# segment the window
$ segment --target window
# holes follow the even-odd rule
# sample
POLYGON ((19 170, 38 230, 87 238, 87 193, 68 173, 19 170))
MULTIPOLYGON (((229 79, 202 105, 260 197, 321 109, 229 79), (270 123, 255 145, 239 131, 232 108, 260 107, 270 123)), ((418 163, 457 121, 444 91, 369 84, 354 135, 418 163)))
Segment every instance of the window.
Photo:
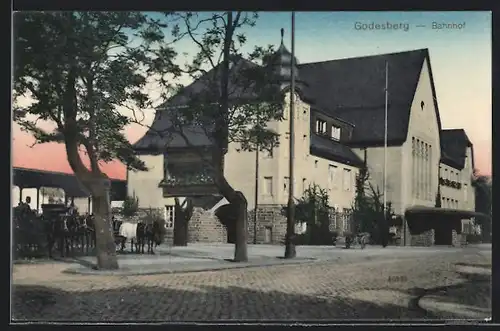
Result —
POLYGON ((316 119, 316 132, 319 134, 327 134, 327 122, 323 120, 318 119, 317 121, 316 119))
POLYGON ((342 215, 342 223, 343 231, 345 232, 349 232, 351 231, 351 227, 350 210, 347 208, 343 208, 342 215))
POLYGON ((165 227, 170 229, 174 227, 174 216, 175 218, 174 211, 174 206, 170 206, 166 205, 164 209, 165 227))
POLYGON ((340 140, 341 130, 341 128, 340 127, 332 126, 331 131, 331 138, 336 140, 340 140))
POLYGON ((305 192, 307 188, 307 183, 306 178, 303 178, 302 181, 302 192, 305 192))
POLYGON ((268 195, 272 195, 273 193, 273 184, 272 177, 264 177, 264 186, 263 184, 264 190, 264 194, 268 195))
POLYGON ((467 184, 463 184, 464 194, 464 202, 467 202, 468 200, 468 188, 467 184))
POLYGON ((351 170, 349 169, 344 169, 343 183, 343 187, 345 191, 350 191, 351 189, 351 170))
POLYGON ((318 168, 318 160, 315 160, 314 164, 315 168, 318 168))
POLYGON ((444 179, 449 179, 448 174, 448 169, 445 168, 444 171, 444 177, 443 175, 444 179))
POLYGON ((284 191, 284 193, 287 193, 289 189, 289 187, 288 186, 290 182, 289 177, 284 177, 283 187, 284 191))
POLYGON ((337 166, 331 165, 329 165, 328 172, 328 179, 330 186, 331 187, 335 188, 337 187, 336 182, 336 180, 337 166))
POLYGON ((450 199, 448 198, 446 198, 446 208, 451 208, 450 203, 450 199))
POLYGON ((307 107, 304 107, 303 110, 303 120, 306 121, 310 120, 308 115, 308 111, 307 107))

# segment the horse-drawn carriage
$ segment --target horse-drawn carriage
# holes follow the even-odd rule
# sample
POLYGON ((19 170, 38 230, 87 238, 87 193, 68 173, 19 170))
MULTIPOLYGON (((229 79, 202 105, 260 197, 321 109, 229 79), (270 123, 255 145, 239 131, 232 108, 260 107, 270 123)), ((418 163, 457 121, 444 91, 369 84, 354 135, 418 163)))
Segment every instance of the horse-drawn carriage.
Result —
POLYGON ((80 216, 63 204, 42 204, 42 215, 38 215, 24 205, 14 208, 13 222, 14 226, 14 251, 16 257, 37 257, 46 254, 52 258, 52 250, 56 247, 62 257, 70 254, 74 254, 77 250, 88 253, 91 248, 95 247, 95 233, 93 225, 93 219, 91 215, 80 216))
POLYGON ((13 209, 13 251, 14 257, 33 257, 40 256, 46 247, 44 238, 43 223, 40 217, 34 212, 22 205, 21 205, 13 209))
POLYGON ((136 253, 144 253, 145 246, 147 245, 147 252, 153 254, 154 254, 154 247, 158 246, 163 242, 165 234, 165 222, 163 218, 156 216, 158 215, 149 214, 145 218, 134 222, 117 220, 113 217, 112 225, 115 241, 117 251, 124 252, 126 241, 130 241, 131 254, 134 252, 134 245, 136 253))

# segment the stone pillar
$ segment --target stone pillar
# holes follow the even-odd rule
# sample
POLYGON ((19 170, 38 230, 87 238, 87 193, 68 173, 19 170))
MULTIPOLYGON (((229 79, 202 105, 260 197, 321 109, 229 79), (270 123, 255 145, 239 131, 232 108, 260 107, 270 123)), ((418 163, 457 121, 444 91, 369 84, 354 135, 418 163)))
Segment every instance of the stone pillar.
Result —
POLYGON ((22 200, 23 196, 23 187, 19 186, 19 202, 22 203, 23 199, 22 200))

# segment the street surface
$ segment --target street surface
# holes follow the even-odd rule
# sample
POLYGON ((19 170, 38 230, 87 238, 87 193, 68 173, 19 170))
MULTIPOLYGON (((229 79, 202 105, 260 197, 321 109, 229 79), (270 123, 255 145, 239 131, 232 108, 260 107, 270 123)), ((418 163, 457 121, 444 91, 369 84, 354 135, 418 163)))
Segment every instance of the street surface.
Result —
POLYGON ((486 318, 490 316, 491 246, 459 249, 437 248, 407 250, 398 255, 398 248, 390 248, 385 255, 375 254, 369 259, 358 258, 364 254, 370 254, 370 249, 353 251, 342 250, 343 258, 337 261, 325 259, 294 265, 281 265, 212 271, 134 276, 81 275, 61 273, 69 266, 64 263, 19 264, 13 266, 13 287, 12 316, 15 321, 144 321, 263 320, 282 320, 385 319, 486 318))

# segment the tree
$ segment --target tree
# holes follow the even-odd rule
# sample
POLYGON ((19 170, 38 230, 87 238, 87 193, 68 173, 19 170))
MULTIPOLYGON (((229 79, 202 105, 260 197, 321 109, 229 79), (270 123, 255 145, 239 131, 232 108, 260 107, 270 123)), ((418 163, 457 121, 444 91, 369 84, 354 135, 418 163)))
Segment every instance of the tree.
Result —
POLYGON ((179 73, 172 61, 176 54, 169 44, 165 43, 162 30, 167 25, 141 12, 119 12, 41 12, 17 13, 14 18, 15 49, 14 76, 14 99, 16 103, 21 95, 30 97, 34 102, 27 106, 16 105, 15 117, 21 128, 31 133, 38 143, 57 142, 64 143, 69 164, 76 176, 92 195, 95 219, 97 260, 99 269, 117 269, 118 265, 110 223, 109 178, 100 169, 100 164, 117 158, 133 170, 145 170, 145 165, 133 153, 131 146, 121 130, 135 119, 118 111, 119 107, 139 108, 144 109, 151 105, 151 99, 143 92, 149 76, 159 75, 167 87, 165 75, 170 72, 175 78, 179 73), (39 120, 51 123, 55 128, 49 131, 37 125, 39 120), (79 151, 82 146, 90 162, 90 170, 86 165, 79 151))
POLYGON ((385 211, 384 213, 383 194, 379 188, 368 182, 370 177, 368 169, 366 166, 361 167, 356 178, 356 193, 352 209, 353 213, 355 232, 366 232, 370 233, 375 242, 381 243, 384 247, 388 245, 390 221, 394 215, 391 202, 387 202, 385 211))
POLYGON ((137 214, 137 213, 139 209, 139 200, 136 196, 132 197, 127 196, 123 202, 122 213, 123 216, 127 217, 131 217, 137 214))
POLYGON ((332 237, 330 234, 329 225, 330 221, 329 216, 329 208, 328 203, 329 197, 327 191, 315 184, 311 184, 305 191, 302 197, 295 203, 296 213, 296 223, 306 222, 307 224, 306 235, 308 244, 314 244, 323 245, 332 243, 332 237))
POLYGON ((252 27, 256 24, 257 15, 243 12, 226 12, 222 13, 206 14, 180 13, 175 14, 177 22, 173 29, 173 36, 177 39, 185 37, 192 41, 198 50, 193 59, 183 70, 195 80, 197 85, 196 91, 188 92, 187 88, 179 91, 186 94, 187 104, 171 110, 172 124, 170 128, 157 133, 161 135, 175 134, 181 137, 192 151, 196 151, 204 165, 211 173, 214 184, 236 211, 236 237, 234 261, 247 261, 247 201, 242 192, 236 191, 226 179, 224 173, 224 159, 229 143, 238 144, 241 151, 268 150, 278 142, 278 134, 267 128, 267 123, 272 120, 282 120, 283 96, 275 87, 269 84, 271 72, 256 62, 261 61, 272 52, 272 48, 255 47, 252 53, 244 57, 240 49, 246 42, 246 35, 238 30, 247 27, 252 27), (211 142, 209 147, 198 148, 192 143, 186 133, 187 129, 193 125, 201 129, 211 142), (207 15, 204 19, 201 15, 207 15))
POLYGON ((355 232, 370 232, 371 228, 371 221, 369 215, 366 215, 370 208, 370 200, 366 195, 366 191, 368 187, 367 182, 369 178, 368 170, 366 164, 360 168, 355 181, 355 197, 353 205, 351 209, 353 214, 354 224, 354 228, 355 232))
POLYGON ((475 191, 475 211, 490 216, 490 219, 481 219, 475 220, 480 224, 483 240, 489 242, 491 239, 491 226, 492 204, 492 189, 491 180, 489 176, 480 175, 476 169, 475 169, 473 173, 472 181, 472 185, 475 191))

